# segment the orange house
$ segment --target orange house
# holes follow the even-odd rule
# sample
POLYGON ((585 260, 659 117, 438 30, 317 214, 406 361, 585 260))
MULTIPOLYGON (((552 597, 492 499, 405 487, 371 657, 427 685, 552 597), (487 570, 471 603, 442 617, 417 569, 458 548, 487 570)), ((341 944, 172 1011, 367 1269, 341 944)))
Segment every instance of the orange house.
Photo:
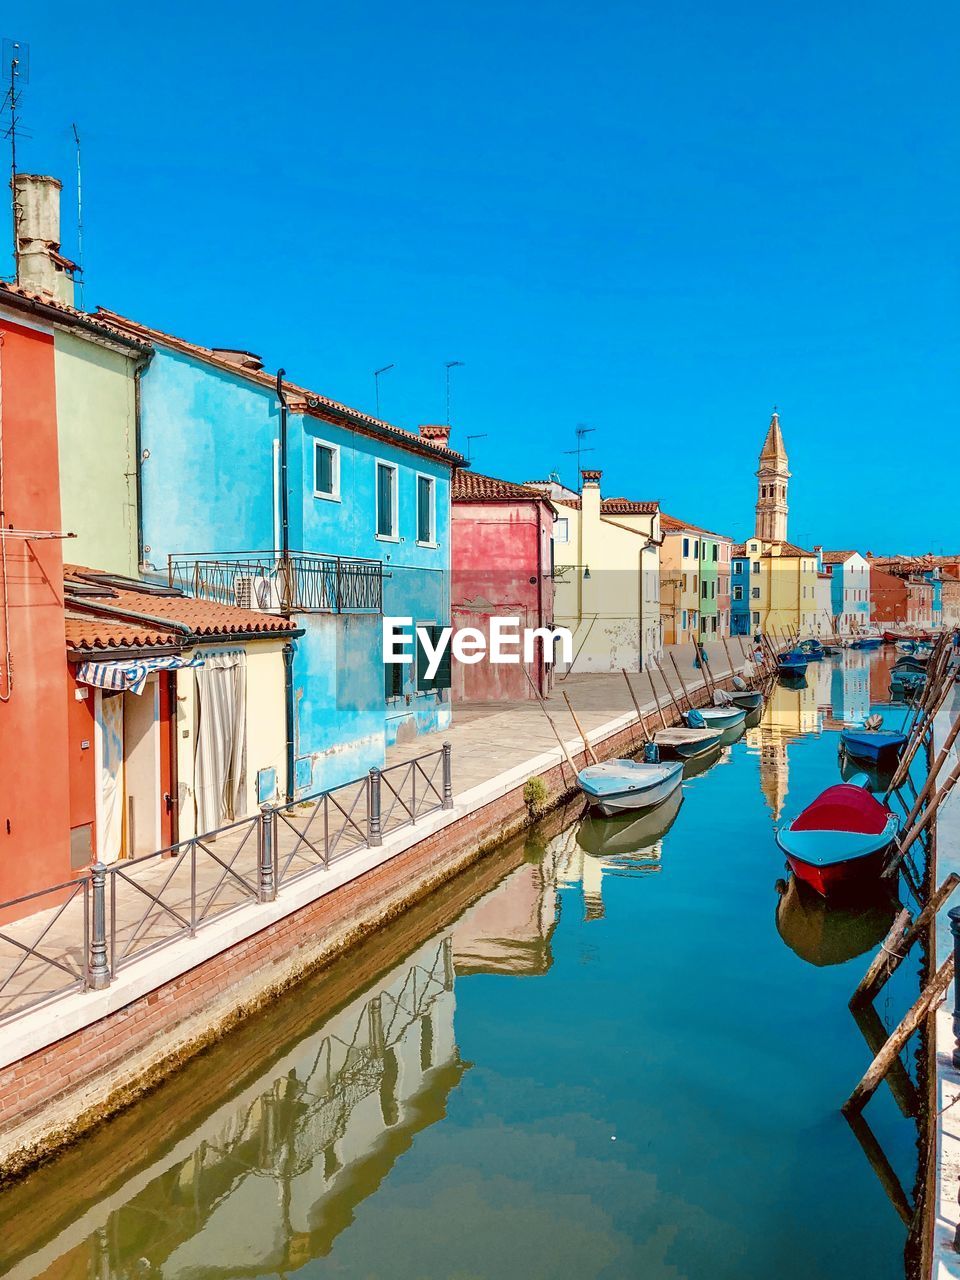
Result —
POLYGON ((0 902, 70 879, 70 781, 64 766, 68 740, 67 683, 53 331, 41 321, 14 319, 9 309, 0 306, 0 631, 0 902))

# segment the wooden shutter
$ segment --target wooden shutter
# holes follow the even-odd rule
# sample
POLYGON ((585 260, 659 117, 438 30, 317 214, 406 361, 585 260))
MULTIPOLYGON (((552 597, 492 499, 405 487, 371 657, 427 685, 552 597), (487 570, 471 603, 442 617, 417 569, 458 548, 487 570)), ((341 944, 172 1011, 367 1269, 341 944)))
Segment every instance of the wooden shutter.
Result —
POLYGON ((418 542, 433 542, 432 518, 432 482, 428 477, 418 476, 417 533, 418 542))
POLYGON ((315 449, 315 488, 318 493, 333 494, 333 452, 329 447, 318 444, 315 449))

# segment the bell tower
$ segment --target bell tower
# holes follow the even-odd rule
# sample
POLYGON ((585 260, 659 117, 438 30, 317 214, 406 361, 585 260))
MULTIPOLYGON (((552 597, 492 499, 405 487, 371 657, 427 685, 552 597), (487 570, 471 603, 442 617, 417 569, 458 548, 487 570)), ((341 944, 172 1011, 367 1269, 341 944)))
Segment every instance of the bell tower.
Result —
POLYGON ((784 542, 787 538, 787 519, 788 515, 787 488, 790 475, 787 455, 780 427, 778 411, 774 408, 765 441, 759 457, 758 482, 758 493, 755 530, 757 539, 767 542, 784 542))

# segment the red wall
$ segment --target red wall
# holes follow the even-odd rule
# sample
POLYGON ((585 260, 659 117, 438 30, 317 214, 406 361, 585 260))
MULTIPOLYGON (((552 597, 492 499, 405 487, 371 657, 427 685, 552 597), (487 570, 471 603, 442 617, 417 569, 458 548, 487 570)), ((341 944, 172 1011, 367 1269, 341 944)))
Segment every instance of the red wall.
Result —
MULTIPOLYGON (((0 703, 0 901, 70 878, 69 837, 70 818, 68 772, 64 765, 67 749, 66 666, 61 542, 7 537, 7 584, 0 574, 0 663, 4 663, 3 604, 5 596, 9 611, 14 689, 9 699, 0 703)), ((0 314, 0 376, 2 383, 4 526, 52 532, 61 529, 53 337, 10 321, 0 314)), ((6 672, 0 672, 0 696, 7 693, 6 672)))
MULTIPOLYGON (((474 626, 488 634, 490 614, 519 617, 521 627, 551 626, 553 618, 553 582, 549 576, 553 517, 551 509, 542 502, 508 501, 477 503, 455 501, 452 506, 452 620, 454 627, 474 626)), ((459 701, 494 701, 526 699, 534 696, 521 665, 492 664, 485 660, 473 666, 454 661, 452 665, 453 699, 459 701)), ((551 672, 542 661, 529 667, 530 675, 542 693, 548 690, 551 672)))
POLYGON ((901 623, 907 620, 907 589, 905 581, 897 576, 871 566, 870 577, 870 590, 873 621, 878 622, 901 623))

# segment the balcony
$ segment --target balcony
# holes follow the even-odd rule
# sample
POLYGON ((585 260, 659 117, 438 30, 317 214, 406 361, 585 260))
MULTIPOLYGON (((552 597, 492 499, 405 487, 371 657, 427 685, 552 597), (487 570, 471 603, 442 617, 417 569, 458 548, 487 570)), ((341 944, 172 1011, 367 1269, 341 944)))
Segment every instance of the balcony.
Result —
POLYGON ((293 552, 284 557, 277 551, 221 554, 179 554, 168 557, 168 584, 196 598, 257 611, 289 614, 301 612, 352 613, 383 613, 383 568, 381 562, 303 552, 293 552))

